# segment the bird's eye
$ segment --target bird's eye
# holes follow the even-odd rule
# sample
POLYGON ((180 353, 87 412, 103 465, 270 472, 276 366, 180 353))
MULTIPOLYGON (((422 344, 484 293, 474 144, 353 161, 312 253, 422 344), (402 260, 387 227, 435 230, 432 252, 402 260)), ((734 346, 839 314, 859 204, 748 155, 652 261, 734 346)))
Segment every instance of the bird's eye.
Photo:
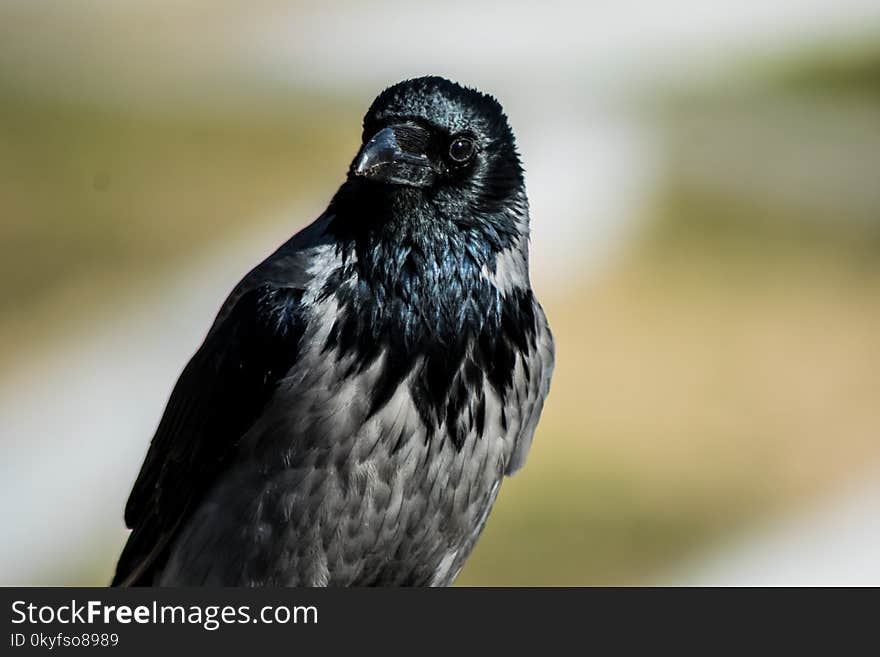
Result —
POLYGON ((463 164, 472 158, 475 151, 475 147, 473 141, 465 137, 456 137, 451 141, 449 148, 449 156, 452 161, 459 164, 463 164))

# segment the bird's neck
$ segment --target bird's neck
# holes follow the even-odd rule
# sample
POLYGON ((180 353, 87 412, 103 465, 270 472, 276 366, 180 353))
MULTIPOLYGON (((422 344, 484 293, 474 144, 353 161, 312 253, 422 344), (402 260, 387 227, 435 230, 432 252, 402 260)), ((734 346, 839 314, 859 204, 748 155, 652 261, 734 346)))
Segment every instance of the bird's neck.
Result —
POLYGON ((479 334, 487 318, 499 314, 505 290, 499 288, 493 275, 500 252, 525 249, 525 239, 516 233, 516 226, 506 217, 489 215, 465 219, 425 199, 420 191, 403 189, 399 194, 366 194, 359 188, 355 206, 343 192, 334 201, 334 219, 331 227, 343 256, 344 267, 357 290, 348 295, 346 306, 368 311, 372 332, 397 332, 410 344, 425 339, 453 340, 459 336, 479 334))
MULTIPOLYGON (((432 212, 402 213, 371 214, 379 209, 362 203, 357 211, 342 204, 331 208, 335 216, 329 228, 341 256, 339 268, 327 289, 334 294, 339 308, 326 346, 343 357, 350 357, 351 368, 362 369, 380 361, 384 364, 374 390, 373 411, 381 407, 408 376, 424 425, 430 430, 458 416, 464 395, 452 393, 467 379, 468 391, 480 397, 485 378, 503 400, 511 383, 518 353, 525 351, 534 339, 536 323, 524 252, 526 239, 522 233, 509 240, 485 222, 459 222, 432 212)), ((464 434, 457 432, 452 441, 459 447, 464 434)))

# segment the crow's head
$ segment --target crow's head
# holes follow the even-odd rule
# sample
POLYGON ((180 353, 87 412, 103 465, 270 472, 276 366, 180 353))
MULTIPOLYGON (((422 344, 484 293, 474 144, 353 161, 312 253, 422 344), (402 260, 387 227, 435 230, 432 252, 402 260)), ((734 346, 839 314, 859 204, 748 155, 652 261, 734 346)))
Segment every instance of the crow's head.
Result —
POLYGON ((451 220, 465 224, 484 216, 515 212, 525 214, 525 201, 522 170, 513 135, 501 106, 493 97, 439 77, 422 77, 401 82, 383 91, 375 100, 364 118, 363 144, 349 171, 349 182, 373 186, 384 195, 407 197, 423 208, 432 207, 451 220))

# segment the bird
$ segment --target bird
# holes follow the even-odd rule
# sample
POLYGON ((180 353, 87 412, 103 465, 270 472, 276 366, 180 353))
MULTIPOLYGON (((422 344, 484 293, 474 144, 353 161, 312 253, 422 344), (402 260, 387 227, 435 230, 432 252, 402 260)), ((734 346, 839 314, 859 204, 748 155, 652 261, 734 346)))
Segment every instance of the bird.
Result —
POLYGON ((378 94, 364 117, 362 143, 328 209, 243 277, 222 305, 205 338, 177 380, 125 507, 125 523, 131 530, 117 564, 112 586, 450 586, 481 535, 503 480, 523 467, 549 389, 554 363, 554 342, 544 311, 534 295, 529 278, 529 210, 520 155, 505 112, 493 96, 435 75, 401 81, 378 94))

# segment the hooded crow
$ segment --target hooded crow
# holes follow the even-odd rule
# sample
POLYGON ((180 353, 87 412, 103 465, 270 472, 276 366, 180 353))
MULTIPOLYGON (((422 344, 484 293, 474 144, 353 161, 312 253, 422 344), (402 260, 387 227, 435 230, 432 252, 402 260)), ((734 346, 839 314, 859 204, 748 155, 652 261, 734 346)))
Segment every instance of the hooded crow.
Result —
POLYGON ((507 119, 495 98, 439 77, 424 77, 395 84, 378 95, 363 120, 363 142, 342 185, 323 214, 245 276, 226 300, 204 341, 179 377, 125 508, 125 522, 132 530, 118 563, 113 585, 206 586, 445 586, 454 581, 484 526, 503 478, 523 466, 549 387, 555 351, 546 318, 531 289, 528 270, 529 213, 521 163, 507 119))

